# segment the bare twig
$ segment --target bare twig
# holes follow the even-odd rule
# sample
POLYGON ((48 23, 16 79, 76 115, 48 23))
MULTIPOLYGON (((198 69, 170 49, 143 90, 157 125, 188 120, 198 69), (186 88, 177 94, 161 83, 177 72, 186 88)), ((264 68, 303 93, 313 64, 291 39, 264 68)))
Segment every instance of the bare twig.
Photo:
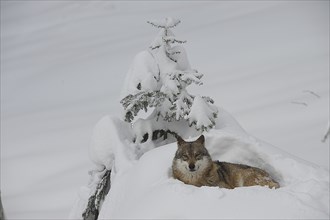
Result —
POLYGON ((324 142, 329 138, 330 134, 330 122, 328 125, 327 131, 322 140, 322 142, 324 142))
POLYGON ((293 101, 290 103, 294 104, 303 105, 307 107, 308 105, 308 104, 304 102, 293 101))
POLYGON ((314 96, 318 98, 322 97, 321 96, 314 92, 310 90, 305 90, 302 92, 309 93, 314 96))

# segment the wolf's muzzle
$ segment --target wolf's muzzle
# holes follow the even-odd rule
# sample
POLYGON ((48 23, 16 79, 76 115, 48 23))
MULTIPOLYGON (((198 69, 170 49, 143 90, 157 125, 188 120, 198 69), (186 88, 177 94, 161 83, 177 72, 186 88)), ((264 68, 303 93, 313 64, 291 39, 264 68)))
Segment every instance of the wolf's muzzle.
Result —
POLYGON ((190 171, 195 171, 195 164, 191 163, 193 164, 189 164, 189 167, 190 171))

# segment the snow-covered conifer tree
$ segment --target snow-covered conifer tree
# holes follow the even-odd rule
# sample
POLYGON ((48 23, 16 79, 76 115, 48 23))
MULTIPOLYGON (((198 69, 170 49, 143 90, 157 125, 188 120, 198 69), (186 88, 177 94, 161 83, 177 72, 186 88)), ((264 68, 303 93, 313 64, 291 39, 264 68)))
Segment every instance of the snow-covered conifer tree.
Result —
POLYGON ((203 75, 197 71, 191 68, 183 45, 186 41, 177 39, 171 30, 180 23, 180 19, 166 18, 162 21, 148 21, 148 23, 161 30, 148 49, 137 54, 129 71, 124 92, 124 97, 121 101, 125 111, 125 121, 132 123, 136 138, 136 142, 144 142, 150 140, 155 140, 161 137, 167 138, 168 134, 177 135, 175 134, 183 135, 182 130, 192 126, 200 133, 211 128, 215 125, 215 120, 218 110, 213 104, 213 100, 209 97, 196 96, 189 94, 186 88, 191 84, 202 85, 201 79, 203 75), (142 109, 149 115, 144 119, 137 117, 142 109))

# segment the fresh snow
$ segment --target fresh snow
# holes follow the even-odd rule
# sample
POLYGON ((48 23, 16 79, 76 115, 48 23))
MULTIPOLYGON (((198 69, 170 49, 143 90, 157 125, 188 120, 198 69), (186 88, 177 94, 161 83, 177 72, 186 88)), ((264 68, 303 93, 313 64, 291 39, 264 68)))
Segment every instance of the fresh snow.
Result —
MULTIPOLYGON (((75 215, 83 205, 90 192, 88 170, 97 169, 88 157, 88 149, 98 146, 109 155, 121 155, 118 167, 126 171, 118 175, 113 174, 112 189, 103 206, 101 216, 146 217, 157 217, 159 207, 163 218, 203 218, 208 215, 212 218, 264 218, 272 214, 271 218, 329 218, 329 140, 321 142, 328 129, 329 115, 329 1, 271 1, 169 2, 163 1, 155 2, 69 1, 1 1, 1 196, 7 219, 66 219, 75 215), (126 128, 119 120, 122 109, 119 102, 127 71, 135 55, 146 48, 157 33, 146 21, 170 16, 178 18, 182 21, 175 29, 176 36, 187 41, 184 46, 192 66, 204 74, 203 85, 189 88, 194 94, 209 95, 214 99, 217 106, 222 106, 242 125, 249 135, 237 126, 235 120, 224 121, 227 117, 224 110, 220 110, 218 129, 206 135, 213 159, 230 160, 236 159, 262 166, 265 160, 278 175, 282 188, 275 190, 259 187, 241 188, 230 190, 208 187, 199 188, 185 185, 170 178, 169 169, 175 149, 175 143, 151 150, 143 148, 133 153, 134 147, 123 141, 121 134, 128 136, 127 129, 123 132, 117 128, 126 128), (119 143, 132 150, 109 151, 109 143, 119 143), (198 212, 201 204, 211 210, 204 213, 198 212), (106 135, 108 131, 115 132, 110 140, 106 135), (136 155, 145 153, 139 160, 135 160, 136 155), (184 207, 179 201, 187 203, 184 207)), ((91 154, 94 162, 110 166, 113 161, 104 155, 91 154)))
MULTIPOLYGON (((206 145, 213 159, 245 164, 261 168, 269 172, 274 179, 280 183, 281 189, 271 189, 259 186, 226 189, 215 187, 197 187, 185 184, 173 178, 171 172, 172 161, 177 147, 175 143, 152 149, 141 157, 136 154, 134 149, 127 144, 131 137, 130 133, 123 135, 130 129, 122 130, 122 125, 117 128, 118 119, 106 117, 101 120, 99 124, 109 123, 109 128, 113 125, 111 129, 103 129, 97 128, 94 133, 101 133, 104 138, 96 137, 107 143, 112 142, 107 146, 92 146, 92 151, 99 152, 114 152, 107 158, 114 158, 112 166, 111 189, 103 204, 100 214, 99 219, 167 219, 171 218, 178 219, 217 219, 221 218, 250 219, 290 219, 294 218, 305 219, 324 219, 329 217, 329 175, 328 170, 298 158, 248 135, 229 114, 222 109, 220 112, 223 117, 216 123, 222 126, 206 133, 206 145), (108 131, 108 135, 104 136, 104 131, 108 131), (117 141, 121 140, 123 144, 117 141)), ((75 220, 80 218, 88 200, 88 194, 79 197, 70 217, 75 220)))
POLYGON ((126 97, 125 96, 130 94, 139 92, 139 91, 136 86, 136 85, 140 83, 141 87, 142 87, 147 90, 152 90, 150 91, 157 89, 158 85, 157 81, 156 80, 159 76, 154 73, 159 73, 159 69, 156 62, 155 63, 154 58, 152 54, 148 51, 144 50, 137 54, 134 59, 131 66, 128 71, 127 76, 125 80, 124 86, 122 90, 122 98, 126 97))
MULTIPOLYGON (((199 128, 205 125, 207 125, 211 127, 213 126, 212 119, 211 120, 214 110, 211 108, 212 107, 207 105, 201 96, 196 96, 194 99, 193 105, 192 106, 191 111, 188 116, 189 118, 189 123, 191 124, 195 121, 197 121, 196 126, 197 127, 199 128), (198 121, 196 120, 199 119, 198 121)), ((214 111, 217 112, 217 111, 218 110, 214 111)))

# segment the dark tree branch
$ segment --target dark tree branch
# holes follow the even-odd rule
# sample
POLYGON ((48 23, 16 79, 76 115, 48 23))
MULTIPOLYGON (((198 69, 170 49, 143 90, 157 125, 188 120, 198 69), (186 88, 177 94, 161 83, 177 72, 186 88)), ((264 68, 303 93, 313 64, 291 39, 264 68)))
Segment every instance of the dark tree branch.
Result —
POLYGON ((303 105, 307 107, 308 105, 308 104, 304 102, 293 101, 290 103, 294 104, 303 105))

